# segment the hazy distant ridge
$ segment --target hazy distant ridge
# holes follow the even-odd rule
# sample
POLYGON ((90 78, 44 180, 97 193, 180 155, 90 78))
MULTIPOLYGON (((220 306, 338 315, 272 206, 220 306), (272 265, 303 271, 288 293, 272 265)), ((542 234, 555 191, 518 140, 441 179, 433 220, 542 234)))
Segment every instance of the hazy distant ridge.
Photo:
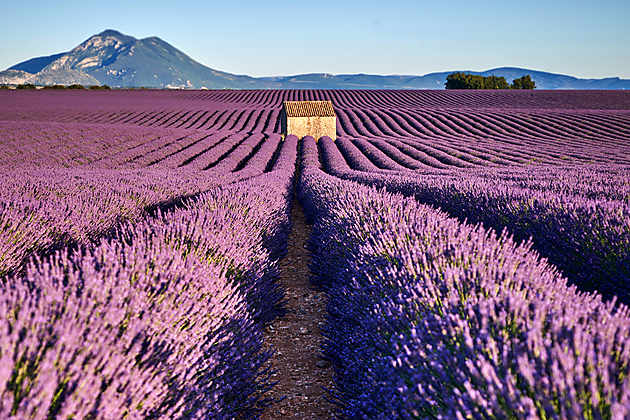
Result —
POLYGON ((530 73, 539 89, 630 89, 630 80, 616 77, 600 79, 582 79, 566 75, 538 71, 521 68, 503 67, 480 72, 458 70, 428 74, 420 76, 406 75, 393 75, 345 74, 335 75, 319 73, 257 78, 245 75, 237 75, 213 69, 199 63, 171 45, 157 37, 138 39, 113 30, 107 30, 89 38, 69 52, 34 58, 15 65, 0 73, 0 84, 18 84, 27 82, 41 85, 78 83, 83 84, 106 84, 113 87, 153 87, 157 88, 220 89, 224 88, 243 89, 268 88, 303 89, 317 88, 324 89, 442 89, 447 75, 455 71, 463 71, 474 74, 503 76, 509 81, 530 73))

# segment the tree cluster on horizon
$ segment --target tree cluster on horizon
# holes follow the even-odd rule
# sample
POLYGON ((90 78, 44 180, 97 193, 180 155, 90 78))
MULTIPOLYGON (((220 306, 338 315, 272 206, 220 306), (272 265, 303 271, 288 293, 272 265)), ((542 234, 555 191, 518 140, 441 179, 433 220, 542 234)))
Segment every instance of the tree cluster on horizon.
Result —
POLYGON ((447 89, 535 89, 535 83, 529 74, 513 80, 512 84, 508 84, 507 80, 503 77, 495 76, 488 76, 474 75, 461 72, 457 72, 448 75, 446 80, 445 87, 447 89))

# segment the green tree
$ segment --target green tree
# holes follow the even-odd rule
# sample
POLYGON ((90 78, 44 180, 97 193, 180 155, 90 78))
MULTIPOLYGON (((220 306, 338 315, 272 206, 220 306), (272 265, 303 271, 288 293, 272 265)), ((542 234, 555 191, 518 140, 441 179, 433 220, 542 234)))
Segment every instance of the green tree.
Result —
POLYGON ((473 75, 460 72, 448 74, 445 86, 446 89, 509 89, 510 87, 504 77, 490 76, 486 77, 479 75, 473 75))
POLYGON ((491 76, 489 76, 485 78, 484 83, 484 89, 509 89, 510 87, 505 77, 491 76))
POLYGON ((469 85, 468 89, 485 89, 485 81, 483 76, 475 75, 468 75, 469 85))
POLYGON ((457 73, 448 74, 445 86, 446 89, 467 89, 467 83, 466 79, 467 75, 464 73, 459 72, 457 73))
POLYGON ((525 75, 520 78, 514 79, 510 88, 515 89, 535 89, 535 82, 532 80, 530 75, 525 75))

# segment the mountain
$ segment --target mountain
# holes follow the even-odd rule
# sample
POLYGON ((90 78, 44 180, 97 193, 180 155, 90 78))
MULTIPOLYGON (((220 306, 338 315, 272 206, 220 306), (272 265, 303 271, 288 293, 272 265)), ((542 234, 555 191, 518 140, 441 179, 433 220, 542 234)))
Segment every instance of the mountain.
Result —
POLYGON ((617 78, 593 79, 580 79, 575 77, 521 68, 503 67, 480 72, 460 70, 432 73, 421 76, 405 75, 395 75, 387 76, 363 74, 343 74, 339 75, 323 74, 310 74, 291 76, 267 77, 260 79, 280 84, 284 88, 301 88, 305 89, 318 88, 343 89, 443 89, 447 75, 457 71, 478 75, 488 76, 492 75, 505 77, 508 82, 528 74, 532 76, 538 89, 630 89, 630 80, 617 78))
MULTIPOLYGON (((201 89, 220 89, 224 88, 243 89, 278 88, 294 89, 298 88, 343 89, 442 89, 447 75, 453 71, 426 74, 422 76, 406 75, 393 75, 345 74, 335 75, 320 73, 257 78, 244 75, 237 75, 213 69, 199 63, 171 45, 157 37, 137 39, 114 30, 106 30, 91 37, 70 51, 43 57, 38 57, 19 63, 0 73, 0 84, 12 84, 31 83, 39 85, 66 84, 100 85, 105 84, 115 87, 139 87, 201 89)), ((616 78, 594 79, 581 79, 570 76, 519 68, 503 67, 480 72, 465 71, 474 74, 503 76, 509 81, 527 74, 531 75, 539 89, 630 89, 630 80, 616 78)))
MULTIPOLYGON (((114 30, 107 30, 89 38, 68 52, 45 57, 40 57, 29 60, 11 67, 9 71, 25 71, 33 74, 28 82, 41 85, 77 83, 91 85, 108 85, 118 87, 197 88, 236 88, 259 87, 262 83, 253 77, 236 75, 212 69, 195 61, 171 45, 157 37, 137 39, 114 30)), ((0 71, 0 77, 8 78, 10 75, 0 71)))
POLYGON ((526 74, 530 74, 536 82, 537 87, 545 89, 630 89, 630 80, 614 77, 598 79, 582 79, 571 76, 564 75, 532 70, 528 70, 520 68, 503 67, 479 73, 485 76, 493 75, 505 77, 509 82, 526 74))
POLYGON ((0 85, 6 85, 15 84, 13 85, 28 83, 33 75, 27 72, 19 70, 13 70, 9 69, 4 71, 0 72, 0 85))
POLYGON ((76 69, 62 67, 60 68, 52 68, 48 66, 46 68, 32 76, 27 82, 37 85, 53 85, 57 84, 66 85, 76 84, 87 85, 101 85, 100 81, 91 75, 76 69))
POLYGON ((37 73, 42 70, 49 64, 67 53, 60 53, 50 56, 38 57, 22 62, 11 67, 7 70, 18 70, 33 74, 37 73))

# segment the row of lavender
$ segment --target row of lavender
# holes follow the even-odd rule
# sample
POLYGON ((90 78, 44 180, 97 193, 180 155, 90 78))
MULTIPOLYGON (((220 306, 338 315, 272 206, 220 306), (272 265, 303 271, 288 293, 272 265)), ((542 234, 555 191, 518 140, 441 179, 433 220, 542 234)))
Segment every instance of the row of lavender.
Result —
MULTIPOLYGON (((0 136, 3 140, 0 150, 0 165, 15 168, 28 164, 41 167, 70 167, 85 166, 105 168, 181 168, 195 170, 208 170, 238 147, 242 150, 253 142, 253 147, 263 143, 274 142, 278 145, 280 134, 247 133, 225 130, 211 131, 137 127, 125 125, 43 122, 15 122, 0 122, 0 136)), ((477 137, 442 135, 423 136, 416 134, 406 137, 374 136, 341 137, 337 139, 344 154, 365 155, 351 161, 357 165, 353 169, 372 171, 427 171, 484 166, 510 166, 536 164, 601 163, 629 163, 630 147, 623 139, 615 138, 608 133, 587 133, 579 136, 549 137, 539 133, 532 133, 527 136, 477 137)), ((626 134, 619 132, 619 136, 630 136, 630 131, 626 134)))
POLYGON ((326 289, 330 297, 325 349, 335 368, 337 386, 334 394, 340 405, 340 415, 349 418, 626 418, 630 413, 630 379, 626 373, 630 362, 630 314, 627 307, 604 303, 599 295, 584 294, 566 285, 566 279, 526 244, 518 245, 506 234, 500 236, 482 227, 463 224, 440 211, 409 198, 328 175, 321 171, 317 147, 312 137, 303 139, 302 172, 299 191, 308 215, 315 223, 311 242, 315 279, 326 289))
MULTIPOLYGON (((377 140, 405 143, 407 147, 415 148, 439 161, 437 165, 429 163, 427 167, 490 165, 509 165, 536 162, 562 162, 567 159, 579 161, 615 159, 627 162, 628 148, 624 140, 630 133, 630 119, 623 113, 584 111, 561 112, 528 110, 513 112, 502 110, 457 110, 345 109, 337 106, 337 135, 342 138, 365 141, 377 140), (615 146, 615 152, 612 156, 600 153, 599 148, 603 145, 615 146)), ((211 111, 177 111, 174 122, 182 121, 176 125, 161 117, 163 112, 149 112, 153 117, 146 119, 145 112, 139 112, 128 118, 115 115, 106 119, 89 115, 84 118, 74 111, 68 118, 75 121, 95 122, 117 126, 136 125, 148 126, 160 130, 183 130, 175 127, 185 127, 203 131, 234 133, 263 132, 268 134, 280 130, 278 109, 274 109, 273 125, 269 119, 263 128, 259 126, 260 116, 256 117, 257 113, 270 111, 254 109, 227 109, 219 112, 230 116, 225 119, 201 119, 199 124, 187 124, 188 120, 197 121, 196 114, 204 114, 211 111)), ((406 162, 400 162, 394 155, 393 160, 407 167, 406 162)), ((426 164, 425 159, 419 159, 419 163, 426 164)), ((605 152, 611 153, 609 146, 605 152)), ((402 150, 403 156, 408 151, 402 150)))
MULTIPOLYGON (((269 160, 280 144, 281 137, 277 134, 264 135, 260 133, 250 134, 243 132, 218 131, 210 134, 202 131, 171 129, 151 129, 118 125, 62 123, 52 122, 0 122, 0 137, 3 141, 0 147, 0 166, 6 168, 43 167, 47 168, 74 167, 84 167, 110 169, 166 168, 171 169, 201 170, 228 165, 227 172, 243 169, 253 155, 260 151, 256 156, 257 160, 265 159, 269 160), (235 162, 235 166, 230 168, 228 162, 235 162), (219 162, 228 157, 227 162, 219 162)), ((227 171, 214 171, 223 175, 227 171)))
POLYGON ((508 138, 544 138, 552 140, 558 138, 577 138, 586 136, 598 139, 623 139, 623 134, 630 130, 627 114, 622 113, 595 111, 575 111, 569 112, 528 110, 508 111, 498 108, 486 110, 429 110, 425 109, 415 110, 393 109, 350 109, 336 108, 339 121, 338 129, 340 136, 411 137, 424 138, 434 136, 442 137, 446 139, 459 138, 467 139, 508 138))
POLYGON ((269 171, 275 163, 279 153, 284 146, 279 135, 264 136, 243 134, 206 136, 191 142, 185 152, 177 148, 179 157, 174 161, 168 147, 144 147, 141 133, 128 130, 122 138, 119 131, 113 131, 114 138, 105 137, 104 130, 89 126, 78 132, 76 127, 64 127, 58 126, 60 130, 46 133, 51 140, 50 146, 40 137, 25 137, 19 132, 14 132, 15 144, 9 143, 2 150, 13 155, 1 163, 0 182, 3 187, 0 193, 0 276, 18 270, 30 256, 72 244, 86 244, 93 238, 97 238, 117 223, 126 220, 136 220, 156 208, 172 204, 184 197, 196 195, 216 185, 245 180, 269 171), (144 167, 149 162, 154 162, 150 169, 134 170, 120 168, 144 167), (189 156, 190 162, 181 167, 182 154, 189 156), (59 167, 62 162, 71 168, 63 169, 59 167), (97 138, 107 141, 101 145, 97 138))
MULTIPOLYGON (((270 133, 279 130, 280 109, 256 108, 235 108, 207 110, 191 110, 184 107, 173 111, 142 111, 126 112, 122 111, 110 113, 86 113, 73 111, 56 116, 55 120, 68 123, 77 122, 136 125, 151 127, 205 130, 239 132, 263 132, 270 133)), ((213 108, 217 107, 213 103, 213 108)))
POLYGON ((167 91, 163 90, 131 91, 112 90, 107 92, 79 91, 6 91, 0 92, 0 106, 7 100, 18 110, 32 109, 33 102, 44 102, 44 106, 57 98, 67 99, 61 108, 71 108, 73 104, 79 104, 78 109, 95 111, 118 112, 121 108, 121 96, 133 104, 125 104, 125 108, 144 110, 152 108, 171 110, 175 107, 206 109, 215 104, 228 105, 241 108, 248 106, 280 107, 283 101, 330 100, 342 107, 349 108, 406 108, 410 109, 425 108, 468 108, 472 109, 487 108, 516 109, 565 109, 626 110, 630 109, 630 95, 623 91, 603 91, 555 90, 551 91, 475 90, 458 91, 454 90, 365 90, 292 89, 290 90, 220 90, 198 91, 167 91))
POLYGON ((148 212, 179 202, 183 197, 196 195, 218 184, 220 180, 214 177, 192 174, 174 173, 155 171, 118 171, 75 169, 37 169, 19 168, 19 178, 14 170, 3 170, 0 174, 0 182, 3 187, 0 193, 0 276, 20 271, 31 256, 49 252, 72 244, 85 245, 105 234, 120 222, 142 219, 148 212))
POLYGON ((494 91, 482 90, 473 91, 417 90, 340 90, 307 89, 303 90, 249 90, 231 91, 177 92, 179 100, 186 98, 216 103, 232 103, 244 105, 263 105, 280 106, 283 101, 330 100, 342 107, 379 108, 502 108, 573 109, 630 109, 630 95, 622 91, 539 91, 518 92, 507 90, 494 91))
POLYGON ((138 184, 106 192, 118 174, 100 171, 68 173, 60 170, 50 175, 80 176, 77 186, 80 194, 70 204, 68 195, 49 205, 46 198, 68 192, 60 177, 49 185, 38 185, 31 180, 13 188, 15 195, 32 188, 30 197, 22 202, 15 196, 6 201, 27 211, 32 200, 41 200, 33 220, 64 202, 95 217, 77 224, 72 212, 66 225, 46 222, 41 225, 73 234, 81 247, 64 248, 30 262, 23 274, 2 278, 0 313, 0 418, 227 418, 256 416, 265 403, 264 393, 270 385, 267 357, 261 345, 263 324, 274 317, 282 296, 274 280, 277 273, 275 259, 285 251, 291 190, 298 140, 292 137, 283 143, 269 171, 260 170, 234 182, 184 179, 173 180, 172 173, 131 173, 119 181, 138 184), (131 213, 125 223, 106 213, 107 223, 96 218, 100 210, 116 210, 121 203, 131 213), (169 189, 191 192, 193 196, 173 200, 169 189), (137 212, 149 202, 155 203, 152 212, 142 214, 137 212), (97 234, 90 226, 108 225, 108 232, 97 234))
POLYGON ((328 172, 341 177, 382 187, 391 191, 414 197, 420 201, 441 208, 453 216, 500 231, 506 229, 520 241, 532 240, 537 251, 557 267, 574 283, 584 290, 597 290, 609 298, 616 297, 626 304, 630 303, 630 183, 630 169, 626 165, 542 166, 464 170, 410 177, 401 173, 383 173, 352 171, 350 167, 360 166, 363 156, 359 153, 340 153, 344 146, 324 137, 319 142, 322 159, 328 172))
POLYGON ((605 141, 600 143, 581 140, 579 142, 538 140, 530 142, 523 140, 516 142, 503 141, 486 143, 467 140, 451 141, 443 139, 359 138, 351 139, 343 138, 336 138, 343 155, 355 155, 350 161, 353 169, 365 171, 431 171, 449 169, 483 167, 502 167, 541 164, 563 165, 579 163, 610 163, 629 164, 628 155, 630 149, 626 146, 620 146, 613 141, 605 141))
POLYGON ((0 93, 0 137, 6 140, 0 148, 0 163, 12 166, 15 161, 26 160, 42 165, 78 166, 86 164, 109 168, 184 167, 191 169, 210 169, 214 163, 212 151, 250 136, 272 138, 279 134, 281 98, 332 99, 337 115, 337 134, 342 142, 362 151, 372 168, 379 170, 411 171, 488 166, 508 166, 534 164, 611 163, 629 164, 630 149, 626 140, 630 135, 629 95, 617 92, 530 92, 526 94, 510 92, 448 92, 328 91, 306 90, 302 91, 174 92, 20 92, 0 93), (40 151, 47 148, 56 148, 60 151, 49 162, 40 151), (32 138, 33 147, 22 150, 24 138, 32 138), (86 149, 93 142, 98 148, 86 149))
MULTIPOLYGON (((417 137, 424 138, 434 136, 469 139, 534 137, 539 138, 578 138, 582 136, 619 138, 623 133, 628 131, 628 119, 624 112, 583 110, 579 111, 549 111, 529 110, 507 111, 498 108, 482 110, 441 109, 437 110, 428 109, 410 110, 399 108, 347 108, 334 104, 338 119, 337 130, 339 135, 348 137, 367 136, 417 137)), ((278 108, 261 107, 233 108, 214 110, 189 110, 183 107, 175 111, 150 111, 122 112, 111 114, 85 114, 73 111, 55 118, 59 122, 85 122, 176 129, 192 129, 208 131, 249 132, 276 132, 279 128, 280 114, 278 108)))

